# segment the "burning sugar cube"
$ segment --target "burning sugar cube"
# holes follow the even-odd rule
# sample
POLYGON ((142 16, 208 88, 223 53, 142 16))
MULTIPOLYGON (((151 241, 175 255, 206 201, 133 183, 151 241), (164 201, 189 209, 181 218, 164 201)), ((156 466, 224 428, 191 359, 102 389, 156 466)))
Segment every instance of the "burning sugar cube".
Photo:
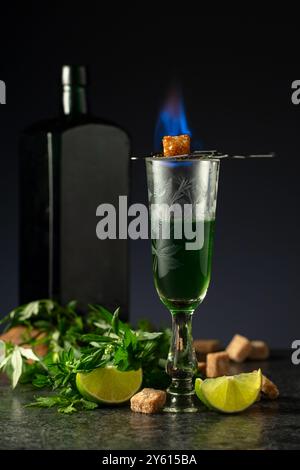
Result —
POLYGON ((163 153, 165 157, 169 157, 182 155, 189 154, 190 152, 190 136, 187 134, 181 134, 183 135, 171 136, 164 136, 163 139, 163 153))

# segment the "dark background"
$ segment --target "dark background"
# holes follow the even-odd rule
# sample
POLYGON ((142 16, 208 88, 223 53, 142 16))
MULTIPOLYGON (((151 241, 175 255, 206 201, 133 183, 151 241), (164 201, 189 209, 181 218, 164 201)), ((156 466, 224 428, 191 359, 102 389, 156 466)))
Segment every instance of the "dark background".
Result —
MULTIPOLYGON (((285 17, 274 19, 251 16, 157 16, 108 15, 99 7, 90 10, 70 13, 61 6, 43 7, 43 11, 34 10, 26 2, 26 10, 14 9, 2 12, 1 21, 0 78, 7 84, 7 104, 0 107, 0 155, 1 159, 0 238, 1 267, 0 272, 0 314, 4 314, 17 304, 17 271, 18 263, 17 240, 18 223, 17 144, 20 130, 36 120, 58 114, 60 68, 63 63, 81 63, 90 65, 92 74, 91 101, 93 111, 100 116, 116 121, 131 133, 134 155, 145 155, 152 151, 155 125, 162 100, 174 78, 181 83, 189 122, 195 139, 200 139, 206 149, 214 148, 229 153, 259 153, 275 151, 277 156, 275 160, 225 161, 221 166, 212 282, 206 298, 195 315, 194 336, 219 337, 225 342, 237 331, 253 338, 264 338, 276 347, 290 347, 292 340, 300 336, 299 287, 299 169, 300 147, 298 132, 300 108, 291 103, 291 82, 300 78, 298 45, 299 29, 297 22, 285 17)), ((147 241, 131 242, 131 313, 133 322, 142 317, 150 317, 158 324, 167 324, 170 315, 160 303, 153 286, 149 245, 147 241)), ((133 162, 133 198, 142 202, 145 197, 144 167, 133 162)))

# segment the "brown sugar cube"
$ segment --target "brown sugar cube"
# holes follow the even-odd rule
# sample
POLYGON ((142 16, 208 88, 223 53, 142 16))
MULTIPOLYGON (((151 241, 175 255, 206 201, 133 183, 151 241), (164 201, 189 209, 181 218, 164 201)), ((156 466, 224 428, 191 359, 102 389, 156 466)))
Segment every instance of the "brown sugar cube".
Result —
POLYGON ((181 155, 185 155, 190 153, 190 136, 187 134, 181 134, 183 135, 173 136, 164 136, 163 139, 163 154, 165 157, 169 157, 181 155))
POLYGON ((197 365, 198 371, 204 375, 206 375, 206 362, 198 362, 197 365))
POLYGON ((219 340, 215 339, 197 339, 193 341, 193 344, 196 352, 207 354, 211 352, 215 352, 219 350, 221 346, 219 340))
POLYGON ((157 390, 150 388, 144 388, 143 390, 133 396, 130 401, 131 410, 135 412, 146 413, 156 413, 160 412, 164 405, 166 401, 166 392, 161 390, 157 390))
POLYGON ((210 353, 207 355, 206 376, 209 378, 213 378, 221 376, 228 374, 229 368, 229 357, 226 351, 222 351, 220 352, 210 353))
POLYGON ((272 400, 276 399, 279 395, 279 391, 277 386, 269 379, 266 376, 262 375, 262 380, 261 391, 263 392, 264 396, 272 400))
POLYGON ((268 345, 263 341, 255 340, 251 342, 251 349, 250 353, 248 357, 249 359, 260 360, 264 360, 268 358, 270 354, 268 345))
POLYGON ((23 342, 26 337, 26 340, 29 336, 27 327, 19 325, 20 326, 13 327, 8 330, 4 333, 0 335, 0 339, 4 341, 11 342, 14 344, 19 344, 23 342))
POLYGON ((219 341, 215 339, 198 339, 193 341, 193 344, 197 358, 200 361, 205 358, 208 353, 219 351, 221 349, 221 345, 219 341))
MULTIPOLYGON (((0 340, 13 343, 18 345, 31 338, 42 339, 45 335, 44 333, 36 329, 29 330, 27 327, 21 325, 11 328, 0 336, 0 340)), ((46 355, 48 351, 48 346, 44 343, 34 346, 33 350, 37 355, 42 357, 46 355)), ((30 345, 22 344, 26 348, 31 347, 30 345)))
POLYGON ((252 348, 251 343, 247 338, 238 334, 236 334, 232 339, 226 349, 230 359, 235 362, 241 363, 242 362, 248 357, 250 353, 252 348))

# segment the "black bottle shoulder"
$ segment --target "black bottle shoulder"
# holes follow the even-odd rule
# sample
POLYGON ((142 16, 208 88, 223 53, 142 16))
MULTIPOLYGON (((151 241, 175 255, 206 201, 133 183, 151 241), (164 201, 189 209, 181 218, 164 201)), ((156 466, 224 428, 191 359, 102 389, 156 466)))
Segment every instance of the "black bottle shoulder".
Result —
POLYGON ((107 120, 91 115, 85 115, 83 116, 73 117, 64 116, 56 118, 42 120, 31 125, 24 129, 22 133, 24 135, 31 135, 47 133, 51 132, 56 133, 61 133, 70 129, 83 126, 94 124, 103 126, 112 127, 120 130, 129 137, 128 133, 125 129, 111 121, 107 120))

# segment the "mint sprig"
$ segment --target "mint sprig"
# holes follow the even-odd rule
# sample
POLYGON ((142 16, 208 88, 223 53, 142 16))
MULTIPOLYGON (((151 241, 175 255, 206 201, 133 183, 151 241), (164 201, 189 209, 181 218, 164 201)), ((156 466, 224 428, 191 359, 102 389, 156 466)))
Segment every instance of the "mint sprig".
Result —
POLYGON ((44 299, 18 307, 7 315, 1 322, 6 324, 6 329, 19 325, 26 326, 28 333, 24 339, 24 344, 18 346, 0 341, 0 369, 5 371, 11 379, 13 388, 20 381, 24 383, 31 383, 35 388, 52 390, 51 395, 38 397, 30 406, 55 407, 61 412, 68 413, 84 409, 94 409, 97 405, 82 398, 76 387, 76 373, 81 372, 88 372, 100 367, 113 366, 122 371, 143 369, 144 385, 165 388, 170 380, 164 371, 164 367, 170 343, 170 331, 145 331, 145 327, 153 330, 147 321, 141 322, 139 329, 135 330, 119 319, 119 308, 112 313, 101 305, 89 305, 87 314, 83 315, 79 312, 75 300, 63 307, 52 300, 44 299), (48 353, 43 359, 36 356, 35 347, 42 343, 48 347, 48 353))

